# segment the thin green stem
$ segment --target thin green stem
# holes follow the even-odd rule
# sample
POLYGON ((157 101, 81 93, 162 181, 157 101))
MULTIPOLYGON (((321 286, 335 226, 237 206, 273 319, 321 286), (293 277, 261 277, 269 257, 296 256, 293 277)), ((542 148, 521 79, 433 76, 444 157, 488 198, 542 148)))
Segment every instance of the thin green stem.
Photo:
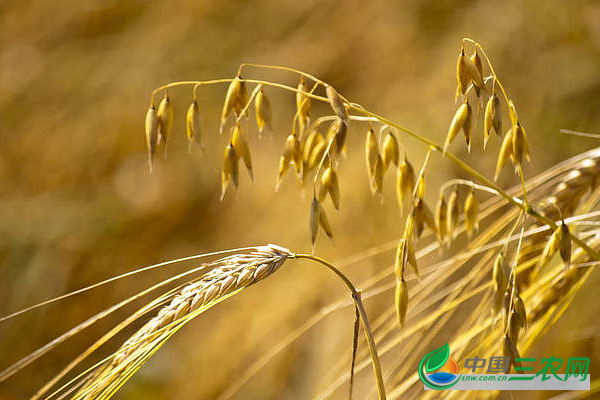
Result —
POLYGON ((376 377, 378 396, 380 400, 385 400, 386 396, 381 366, 378 355, 375 342, 366 311, 362 302, 360 293, 346 276, 332 264, 320 257, 308 254, 294 254, 291 258, 300 259, 307 259, 321 264, 333 272, 341 279, 351 292, 353 300, 358 310, 362 323, 370 353, 374 372, 376 377))

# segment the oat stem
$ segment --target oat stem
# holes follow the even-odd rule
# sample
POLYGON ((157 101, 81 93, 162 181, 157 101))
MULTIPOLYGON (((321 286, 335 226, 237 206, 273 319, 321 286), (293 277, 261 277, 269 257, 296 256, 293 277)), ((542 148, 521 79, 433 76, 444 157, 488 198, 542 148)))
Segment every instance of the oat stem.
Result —
POLYGON ((336 274, 341 279, 351 292, 353 300, 359 313, 363 326, 371 357, 373 369, 376 377, 377 387, 379 400, 385 400, 386 396, 381 367, 373 335, 371 330, 366 311, 362 302, 360 293, 346 276, 332 264, 320 257, 308 254, 294 254, 291 258, 302 259, 306 259, 314 261, 321 264, 336 274))

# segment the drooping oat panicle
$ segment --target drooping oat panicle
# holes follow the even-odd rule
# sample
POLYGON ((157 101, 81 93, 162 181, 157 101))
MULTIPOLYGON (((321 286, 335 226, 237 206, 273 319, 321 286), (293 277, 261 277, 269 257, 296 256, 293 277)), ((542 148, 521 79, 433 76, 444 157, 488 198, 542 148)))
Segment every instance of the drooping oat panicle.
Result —
POLYGON ((222 112, 220 126, 219 131, 221 134, 224 128, 227 118, 233 109, 238 113, 238 109, 241 111, 239 104, 243 101, 245 105, 244 98, 247 102, 247 92, 245 84, 239 75, 233 79, 229 85, 226 95, 224 103, 222 112))
POLYGON ((561 232, 560 239, 559 251, 564 264, 567 269, 570 267, 571 260, 572 246, 570 233, 567 224, 562 220, 559 228, 561 232))
POLYGON ((458 224, 460 213, 460 205, 458 197, 458 186, 451 194, 448 199, 447 212, 447 234, 450 241, 454 239, 456 235, 456 228, 458 224))
POLYGON ((249 253, 235 254, 210 263, 214 268, 199 279, 187 284, 177 293, 169 297, 171 300, 159 310, 155 316, 148 321, 128 339, 123 344, 113 356, 100 363, 72 396, 76 399, 91 399, 108 398, 145 363, 165 341, 192 319, 226 298, 272 275, 290 258, 294 256, 290 250, 274 245, 259 246, 249 253))
POLYGON ((158 136, 158 128, 157 115, 155 107, 152 104, 147 111, 145 120, 145 124, 146 142, 148 153, 148 160, 150 172, 152 173, 153 167, 153 160, 156 149, 158 136))
POLYGON ((237 190, 239 178, 238 156, 232 143, 230 143, 226 148, 224 153, 223 168, 221 176, 221 184, 222 191, 220 200, 222 201, 228 188, 231 182, 237 190))
POLYGON ((513 158, 513 133, 514 129, 511 127, 505 135, 502 142, 498 157, 494 179, 497 180, 502 170, 509 158, 513 158))
POLYGON ((332 201, 336 210, 339 209, 340 203, 340 194, 339 183, 338 179, 337 174, 332 165, 326 168, 321 177, 321 183, 319 189, 319 201, 323 201, 323 200, 328 193, 332 201))
POLYGON ((440 244, 444 244, 446 240, 447 232, 447 204, 444 198, 443 192, 440 192, 440 197, 436 205, 435 214, 435 219, 438 236, 438 241, 439 239, 440 244))
POLYGON ((388 167, 393 163, 394 165, 398 166, 400 154, 400 151, 398 143, 394 135, 390 132, 388 132, 383 142, 382 149, 382 157, 384 165, 384 171, 387 171, 388 167))
POLYGON ((332 85, 326 85, 326 94, 330 105, 332 109, 337 116, 342 121, 348 126, 350 126, 350 119, 342 97, 339 94, 332 85))
POLYGON ((314 196, 313 198, 310 210, 309 227, 311 235, 311 242, 314 249, 316 241, 317 236, 320 223, 320 205, 318 200, 314 196))
POLYGON ((378 140, 375 132, 371 126, 367 133, 365 147, 365 151, 367 170, 372 190, 375 190, 375 169, 377 164, 377 160, 379 156, 379 149, 378 140))
POLYGON ((186 127, 187 137, 190 142, 195 141, 199 144, 201 143, 201 120, 199 106, 195 99, 190 105, 187 112, 186 117, 186 127))
POLYGON ((486 105, 484 117, 484 150, 490 137, 493 130, 498 136, 501 136, 501 127, 502 123, 500 105, 500 101, 497 95, 494 93, 489 99, 486 105))
POLYGON ((399 205, 400 210, 402 210, 404 204, 407 199, 410 200, 412 197, 412 193, 415 186, 415 172, 413 167, 407 158, 405 153, 404 158, 398 169, 397 186, 397 193, 399 205))
POLYGON ((395 300, 396 312, 400 327, 401 331, 404 329, 407 314, 409 298, 407 285, 403 277, 399 278, 396 283, 395 300))
POLYGON ((444 146, 443 152, 445 153, 450 143, 452 143, 461 129, 463 130, 468 150, 470 151, 471 134, 472 116, 472 110, 467 98, 464 103, 460 106, 454 115, 450 125, 444 146))
POLYGON ((272 130, 272 112, 271 105, 270 101, 265 94, 262 84, 256 96, 255 103, 255 108, 257 124, 259 133, 262 133, 265 126, 270 130, 272 130))
POLYGON ((173 122, 174 116, 174 110, 169 96, 167 92, 159 104, 157 112, 158 134, 158 142, 163 144, 165 153, 166 155, 167 142, 169 137, 173 122))
POLYGON ((231 142, 238 156, 241 157, 247 169, 249 174, 252 181, 254 181, 250 149, 248 143, 243 134, 241 124, 237 123, 233 129, 232 137, 231 142))
POLYGON ((471 189, 465 201, 464 209, 465 213, 465 225, 469 238, 479 229, 479 202, 475 194, 473 189, 471 189))
POLYGON ((512 147, 513 161, 516 167, 521 165, 524 159, 530 162, 529 148, 527 139, 525 131, 520 122, 517 122, 513 128, 512 133, 512 147))
MULTIPOLYGON (((296 92, 296 101, 298 120, 300 127, 300 132, 303 132, 307 124, 309 117, 311 106, 311 99, 305 93, 296 92)), ((302 75, 297 89, 303 92, 309 92, 310 88, 302 75)))

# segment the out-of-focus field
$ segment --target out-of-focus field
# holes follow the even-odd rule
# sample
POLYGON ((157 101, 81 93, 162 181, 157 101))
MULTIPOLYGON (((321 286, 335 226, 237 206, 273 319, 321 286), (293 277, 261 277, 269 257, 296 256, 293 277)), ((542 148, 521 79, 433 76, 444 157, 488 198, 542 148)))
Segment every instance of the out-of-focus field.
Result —
MULTIPOLYGON (((274 115, 274 132, 258 140, 253 127, 250 135, 256 182, 252 185, 244 169, 238 195, 230 193, 219 203, 221 156, 228 136, 219 136, 217 129, 226 86, 199 89, 206 157, 197 149, 188 156, 183 117, 192 95, 187 88, 171 90, 176 118, 166 161, 160 155, 152 177, 147 169, 143 122, 152 89, 173 80, 231 78, 242 61, 292 66, 323 78, 351 100, 438 141, 442 142, 454 109, 455 65, 462 37, 469 36, 482 44, 516 105, 529 136, 533 161, 525 170, 529 177, 572 155, 598 145, 597 139, 564 136, 560 127, 600 133, 600 3, 593 1, 434 1, 231 1, 31 1, 0 2, 0 273, 0 315, 145 265, 203 252, 272 242, 299 251, 311 251, 308 224, 311 191, 301 191, 290 173, 277 194, 274 190, 279 156, 290 130, 295 96, 269 89, 274 115)), ((214 398, 229 386, 260 354, 324 306, 346 294, 336 278, 312 264, 292 262, 271 278, 216 307, 184 328, 117 394, 120 399, 214 398)), ((349 131, 348 158, 341 166, 342 211, 330 211, 336 246, 319 236, 316 254, 339 261, 365 249, 394 242, 400 233, 393 178, 388 174, 383 205, 371 196, 364 160, 365 125, 355 124, 349 131)), ((346 308, 332 315, 273 359, 237 394, 240 399, 309 399, 328 383, 321 379, 341 356, 349 359, 353 312, 346 308)), ((0 370, 95 313, 184 268, 184 264, 136 276, 0 324, 0 370)), ((600 282, 600 272, 593 275, 567 313, 538 346, 560 357, 585 352, 591 359, 592 379, 600 373, 599 305, 595 288, 600 282)), ((85 347, 134 309, 130 308, 76 336, 0 386, 0 399, 19 399, 30 395, 85 347)), ((499 144, 495 138, 486 153, 481 152, 481 123, 477 124, 472 154, 458 153, 491 177, 499 144)), ((460 173, 435 154, 428 178, 428 197, 434 204, 439 184, 460 173)), ((353 281, 360 282, 393 261, 393 249, 346 270, 353 281)), ((402 147, 419 166, 427 150, 410 138, 402 138, 402 147)), ((296 86, 293 74, 249 70, 248 77, 271 78, 296 86)), ((366 303, 373 314, 393 303, 392 291, 366 303)), ((502 174, 502 186, 517 182, 512 174, 502 174)), ((522 398, 547 398, 547 393, 529 393, 522 398)), ((361 382, 372 382, 369 369, 361 382)))

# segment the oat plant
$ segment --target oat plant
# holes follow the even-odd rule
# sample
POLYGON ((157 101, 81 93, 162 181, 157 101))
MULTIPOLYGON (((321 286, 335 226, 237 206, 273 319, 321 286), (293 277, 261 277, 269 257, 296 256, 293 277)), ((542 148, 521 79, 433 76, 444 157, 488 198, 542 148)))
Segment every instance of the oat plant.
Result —
MULTIPOLYGON (((481 44, 465 37, 459 47, 456 68, 455 114, 448 117, 446 140, 442 144, 378 114, 337 92, 333 83, 289 67, 244 63, 233 77, 201 81, 172 82, 153 90, 146 115, 145 130, 150 173, 155 167, 160 152, 166 152, 176 111, 170 99, 187 89, 191 101, 184 118, 189 144, 205 150, 203 120, 202 88, 211 85, 227 85, 218 131, 228 138, 226 146, 216 152, 222 154, 221 199, 239 186, 241 168, 254 180, 250 134, 254 121, 259 135, 269 129, 282 145, 274 189, 291 175, 311 191, 307 238, 312 244, 313 254, 299 254, 275 245, 225 251, 233 254, 211 261, 159 283, 93 317, 1 372, 0 381, 4 381, 57 345, 137 298, 152 292, 154 299, 108 332, 34 394, 32 398, 102 399, 110 397, 182 326, 216 304, 270 276, 294 259, 308 259, 335 272, 352 294, 335 302, 278 341, 219 397, 228 400, 272 358, 337 309, 351 307, 356 315, 354 345, 350 352, 350 369, 345 357, 334 363, 317 398, 327 399, 346 386, 351 396, 356 373, 372 366, 375 379, 366 398, 437 398, 441 392, 424 392, 414 367, 422 354, 448 335, 444 330, 453 317, 460 316, 463 328, 451 337, 450 344, 454 357, 501 355, 514 358, 526 355, 564 313, 600 261, 599 246, 600 147, 554 165, 536 177, 525 178, 525 167, 531 158, 526 129, 527 116, 521 116, 481 44), (327 216, 330 208, 341 209, 340 164, 345 162, 347 135, 364 135, 368 188, 376 198, 383 195, 385 174, 396 174, 396 190, 403 231, 399 238, 334 264, 315 255, 320 231, 333 240, 335 230, 327 216), (491 140, 498 143, 493 179, 477 171, 453 151, 463 145, 470 153, 474 135, 482 135, 484 151, 492 152, 491 140), (437 189, 435 205, 428 200, 426 183, 430 158, 437 156, 461 169, 471 179, 451 179, 437 189), (268 97, 278 89, 295 98, 296 109, 286 134, 280 137, 271 120, 277 106, 268 97), (147 321, 118 350, 86 369, 83 362, 119 332, 137 320, 147 321), (341 269, 380 254, 388 256, 389 264, 381 267, 375 275, 355 286, 341 269), (426 151, 424 164, 415 166, 402 148, 408 136, 420 142, 426 151), (389 307, 370 321, 362 301, 376 296, 387 296, 389 307), (294 83, 251 78, 254 71, 276 70, 288 72, 294 83), (495 183, 499 175, 514 171, 521 184, 505 189, 495 183), (327 103, 331 113, 316 116, 311 106, 315 102, 327 103), (180 282, 177 288, 163 291, 172 282, 180 282), (359 320, 365 334, 358 336, 359 320)), ((128 273, 3 317, 2 321, 112 281, 164 265, 164 263, 128 273)), ((445 398, 467 398, 466 391, 444 392, 445 398)), ((592 393, 600 389, 598 381, 592 382, 592 393)), ((196 259, 214 257, 219 254, 196 255, 196 259)), ((495 398, 500 394, 489 392, 481 396, 495 398)))

